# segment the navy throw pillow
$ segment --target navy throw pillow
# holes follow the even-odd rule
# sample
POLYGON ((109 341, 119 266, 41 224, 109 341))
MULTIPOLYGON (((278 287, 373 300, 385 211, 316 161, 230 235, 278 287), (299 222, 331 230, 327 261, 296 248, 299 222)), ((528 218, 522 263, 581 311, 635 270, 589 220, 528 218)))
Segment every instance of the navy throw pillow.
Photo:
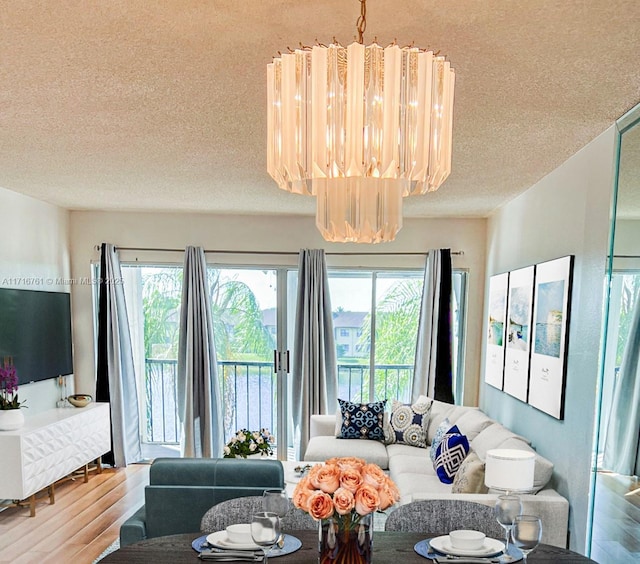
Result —
POLYGON ((426 442, 427 430, 432 402, 427 403, 403 404, 397 400, 393 400, 390 421, 391 430, 393 431, 390 442, 405 444, 421 448, 426 448, 426 442))
POLYGON ((339 438, 346 439, 359 439, 384 440, 384 429, 383 425, 386 400, 371 403, 359 404, 339 399, 342 421, 341 430, 339 438))
POLYGON ((461 434, 455 425, 448 433, 444 435, 437 449, 435 467, 436 473, 442 483, 451 484, 459 468, 469 452, 470 448, 468 440, 466 436, 461 434))

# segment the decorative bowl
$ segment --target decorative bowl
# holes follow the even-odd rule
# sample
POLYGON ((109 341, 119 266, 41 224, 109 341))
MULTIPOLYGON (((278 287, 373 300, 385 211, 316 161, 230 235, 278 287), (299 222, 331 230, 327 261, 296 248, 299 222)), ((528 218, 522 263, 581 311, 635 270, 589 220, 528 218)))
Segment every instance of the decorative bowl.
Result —
POLYGON ((251 532, 251 528, 250 524, 233 524, 226 527, 226 531, 228 540, 233 543, 242 544, 253 543, 251 532))
POLYGON ((466 550, 474 550, 482 548, 486 535, 480 531, 470 530, 457 530, 449 532, 449 537, 451 544, 454 548, 466 550))
POLYGON ((74 395, 70 395, 67 399, 73 406, 81 408, 89 404, 92 400, 92 396, 85 394, 75 394, 74 395))

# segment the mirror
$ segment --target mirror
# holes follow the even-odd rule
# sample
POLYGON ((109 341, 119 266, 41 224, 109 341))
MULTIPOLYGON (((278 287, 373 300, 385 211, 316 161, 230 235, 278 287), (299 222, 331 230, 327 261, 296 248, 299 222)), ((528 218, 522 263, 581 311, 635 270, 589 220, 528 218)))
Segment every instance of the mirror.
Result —
POLYGON ((599 562, 613 562, 632 561, 638 550, 637 540, 640 536, 640 485, 637 480, 640 469, 640 354, 640 105, 618 120, 618 166, 612 213, 610 245, 607 279, 609 290, 606 311, 605 343, 601 376, 599 426, 597 450, 594 454, 595 475, 591 507, 590 557, 599 562))

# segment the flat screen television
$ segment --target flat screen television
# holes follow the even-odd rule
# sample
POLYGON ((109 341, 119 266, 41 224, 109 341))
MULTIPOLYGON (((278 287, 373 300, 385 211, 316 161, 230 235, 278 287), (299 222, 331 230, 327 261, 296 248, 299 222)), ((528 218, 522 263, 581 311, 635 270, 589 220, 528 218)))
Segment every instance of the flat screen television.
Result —
POLYGON ((73 373, 70 293, 0 288, 0 363, 9 356, 14 361, 20 385, 73 373))

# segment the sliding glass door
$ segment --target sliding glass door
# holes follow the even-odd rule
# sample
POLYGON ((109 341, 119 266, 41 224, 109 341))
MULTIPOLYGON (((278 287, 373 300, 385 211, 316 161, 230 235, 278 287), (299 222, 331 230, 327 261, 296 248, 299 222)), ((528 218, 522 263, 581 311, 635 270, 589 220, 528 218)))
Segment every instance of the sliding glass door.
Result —
POLYGON ((284 306, 278 303, 278 269, 232 268, 209 268, 209 273, 214 330, 222 395, 224 399, 224 424, 225 440, 230 439, 238 430, 245 429, 252 431, 267 429, 275 436, 277 445, 286 444, 286 436, 282 436, 279 414, 282 394, 275 362, 282 347, 278 347, 278 335, 284 332, 279 326, 279 309, 284 306))
MULTIPOLYGON (((208 284, 217 357, 219 383, 224 403, 223 420, 225 443, 241 428, 253 431, 266 428, 275 436, 277 445, 286 445, 286 405, 280 399, 286 397, 287 315, 286 269, 208 267, 208 284), (283 359, 276 368, 274 359, 283 359)), ((141 435, 146 457, 179 453, 180 431, 177 410, 177 363, 182 275, 182 266, 122 265, 138 379, 141 435)))
MULTIPOLYGON (((240 429, 269 429, 276 439, 278 458, 285 459, 292 453, 290 361, 293 357, 297 274, 297 269, 290 267, 240 267, 208 266, 208 283, 217 356, 219 382, 224 402, 223 419, 225 443, 240 429)), ((417 331, 424 274, 422 270, 403 271, 383 270, 330 270, 329 277, 338 368, 339 397, 363 402, 384 399, 410 402, 417 331)), ((182 280, 182 265, 142 265, 137 263, 122 265, 138 382, 141 434, 145 456, 179 455, 180 427, 177 414, 177 361, 182 280)), ((454 271, 455 314, 454 323, 454 380, 461 380, 460 370, 464 319, 465 272, 454 271)))

